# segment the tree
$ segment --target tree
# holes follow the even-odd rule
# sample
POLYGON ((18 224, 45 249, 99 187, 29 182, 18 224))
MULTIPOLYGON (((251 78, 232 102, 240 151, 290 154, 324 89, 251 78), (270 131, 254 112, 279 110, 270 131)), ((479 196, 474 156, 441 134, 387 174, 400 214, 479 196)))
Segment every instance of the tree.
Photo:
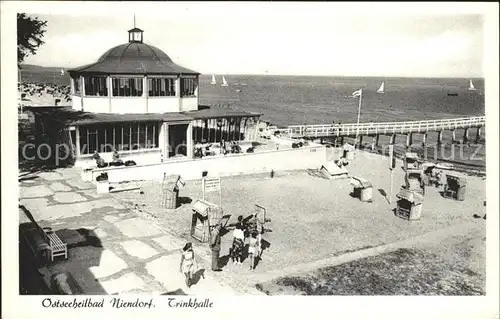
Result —
POLYGON ((28 17, 25 13, 17 14, 17 34, 18 64, 22 63, 27 56, 31 55, 35 55, 37 50, 44 42, 42 39, 46 31, 45 28, 48 22, 40 20, 38 17, 28 17))

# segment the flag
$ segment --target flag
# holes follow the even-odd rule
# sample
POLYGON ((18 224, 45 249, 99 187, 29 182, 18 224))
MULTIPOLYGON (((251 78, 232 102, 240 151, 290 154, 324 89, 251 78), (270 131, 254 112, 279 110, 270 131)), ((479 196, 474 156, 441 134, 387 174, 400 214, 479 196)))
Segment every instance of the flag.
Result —
POLYGON ((362 89, 358 89, 360 90, 355 91, 352 93, 352 97, 357 97, 361 96, 362 92, 362 89))

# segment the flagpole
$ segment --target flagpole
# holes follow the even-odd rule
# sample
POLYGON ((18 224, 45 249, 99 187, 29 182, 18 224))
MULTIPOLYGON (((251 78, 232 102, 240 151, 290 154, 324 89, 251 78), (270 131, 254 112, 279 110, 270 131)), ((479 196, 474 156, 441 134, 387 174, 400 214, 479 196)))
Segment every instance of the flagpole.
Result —
POLYGON ((362 89, 360 89, 359 101, 358 110, 357 122, 356 139, 355 144, 357 144, 359 132, 360 113, 362 102, 362 89))

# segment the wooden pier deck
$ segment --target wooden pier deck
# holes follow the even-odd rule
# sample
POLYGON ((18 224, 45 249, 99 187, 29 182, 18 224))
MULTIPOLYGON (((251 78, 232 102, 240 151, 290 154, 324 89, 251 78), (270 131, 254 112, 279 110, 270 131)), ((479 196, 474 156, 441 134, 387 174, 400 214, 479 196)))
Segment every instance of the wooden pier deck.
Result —
POLYGON ((298 125, 293 125, 279 130, 281 134, 287 135, 293 138, 312 138, 335 137, 345 137, 361 135, 384 135, 403 134, 435 132, 449 131, 453 131, 457 129, 480 128, 485 126, 486 119, 484 115, 479 117, 469 117, 449 119, 396 122, 390 122, 342 124, 298 125))

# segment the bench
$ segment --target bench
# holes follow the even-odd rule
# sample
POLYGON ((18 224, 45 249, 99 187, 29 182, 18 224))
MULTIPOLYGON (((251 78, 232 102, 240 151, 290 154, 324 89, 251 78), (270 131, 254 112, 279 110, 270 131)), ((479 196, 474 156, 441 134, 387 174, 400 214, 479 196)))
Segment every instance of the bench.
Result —
POLYGON ((63 242, 62 241, 58 236, 57 234, 51 231, 48 231, 44 229, 44 231, 48 237, 49 239, 51 251, 50 254, 50 258, 53 263, 55 257, 64 256, 64 259, 67 259, 67 244, 63 242))

